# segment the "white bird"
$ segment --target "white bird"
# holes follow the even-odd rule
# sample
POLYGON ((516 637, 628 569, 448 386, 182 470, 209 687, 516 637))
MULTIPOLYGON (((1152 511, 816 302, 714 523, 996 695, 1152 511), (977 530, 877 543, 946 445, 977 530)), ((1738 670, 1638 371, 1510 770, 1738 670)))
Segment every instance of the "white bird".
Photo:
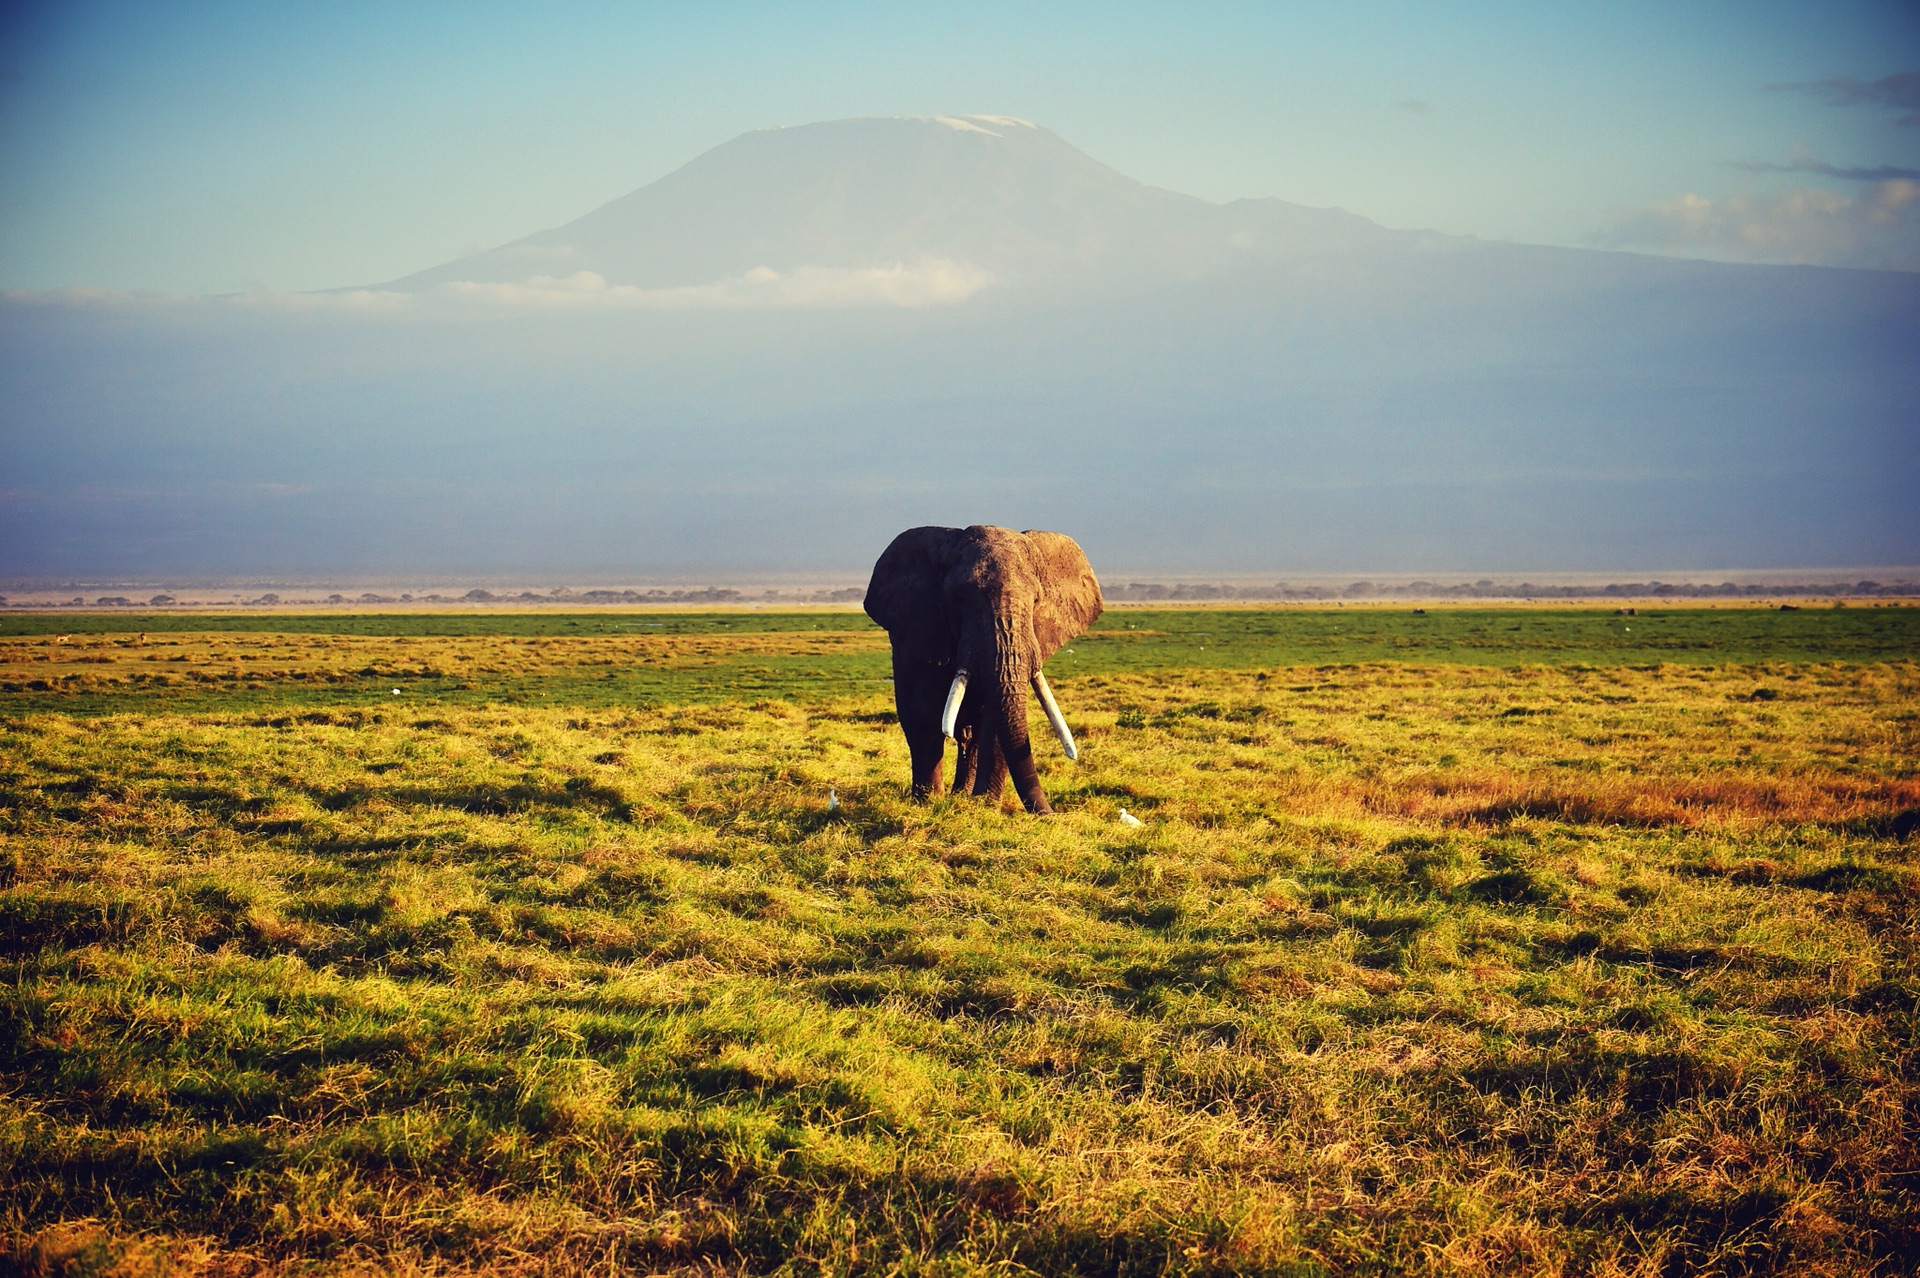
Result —
POLYGON ((401 695, 402 690, 398 688, 394 688, 392 691, 392 695, 401 695))
POLYGON ((830 813, 836 811, 839 806, 837 799, 837 793, 834 788, 830 788, 829 795, 829 802, 826 809, 830 813))
POLYGON ((1123 808, 1119 812, 1117 820, 1122 824, 1131 827, 1139 827, 1145 825, 1142 821, 1123 808))

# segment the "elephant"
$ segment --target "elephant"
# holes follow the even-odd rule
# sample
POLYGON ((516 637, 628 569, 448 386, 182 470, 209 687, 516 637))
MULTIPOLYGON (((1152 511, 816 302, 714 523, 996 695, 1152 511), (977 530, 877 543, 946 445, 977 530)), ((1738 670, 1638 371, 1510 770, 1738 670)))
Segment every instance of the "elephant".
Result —
POLYGON ((953 789, 998 799, 1009 776, 1026 810, 1039 815, 1052 811, 1039 781, 1028 734, 1027 686, 1032 685, 1070 760, 1079 752, 1040 667, 1045 660, 1099 618, 1104 606, 1098 581, 1078 543, 1059 533, 976 525, 962 529, 930 525, 899 534, 877 560, 865 597, 865 612, 889 634, 897 715, 911 754, 912 795, 925 800, 940 790, 945 737, 958 742, 953 789))

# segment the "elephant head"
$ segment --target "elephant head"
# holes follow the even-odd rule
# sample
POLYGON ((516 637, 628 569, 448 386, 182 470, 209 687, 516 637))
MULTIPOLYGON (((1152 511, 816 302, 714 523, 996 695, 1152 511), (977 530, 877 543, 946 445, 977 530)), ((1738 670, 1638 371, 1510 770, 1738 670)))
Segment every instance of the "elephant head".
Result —
POLYGON ((997 797, 1009 774, 1026 809, 1037 814, 1051 811, 1038 780, 1028 733, 1027 688, 1033 687, 1070 758, 1077 757, 1077 749, 1042 674, 1042 662, 1098 619, 1103 607, 1099 586, 1083 552, 1071 538, 1057 533, 974 526, 966 528, 922 527, 899 534, 877 561, 865 598, 866 613, 890 633, 896 704, 912 757, 914 794, 923 798, 938 790, 945 737, 958 741, 954 788, 997 797))

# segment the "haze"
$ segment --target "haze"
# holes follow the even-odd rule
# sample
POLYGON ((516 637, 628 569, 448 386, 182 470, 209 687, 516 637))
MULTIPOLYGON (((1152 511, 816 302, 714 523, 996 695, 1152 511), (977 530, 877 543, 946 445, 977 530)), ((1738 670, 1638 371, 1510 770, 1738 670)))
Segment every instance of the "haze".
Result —
POLYGON ((0 118, 0 469, 0 575, 77 577, 247 574, 837 572, 862 567, 900 526, 988 521, 1072 531, 1100 567, 1170 572, 1527 571, 1909 564, 1920 560, 1915 414, 1920 322, 1920 44, 1911 10, 1890 5, 1533 13, 1482 8, 1439 22, 1415 9, 1274 10, 991 10, 937 22, 872 9, 563 12, 540 21, 486 10, 267 14, 196 7, 56 8, 9 16, 0 118))

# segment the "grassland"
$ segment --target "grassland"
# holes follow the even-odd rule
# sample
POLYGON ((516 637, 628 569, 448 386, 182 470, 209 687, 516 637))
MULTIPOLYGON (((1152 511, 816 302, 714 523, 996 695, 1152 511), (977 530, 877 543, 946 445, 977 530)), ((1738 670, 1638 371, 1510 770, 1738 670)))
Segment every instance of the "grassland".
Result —
POLYGON ((4 617, 0 654, 0 1257, 37 1273, 970 1272, 1588 1274, 1911 1272, 1920 1249, 1920 971, 1913 832, 1920 802, 1920 609, 1756 610, 1120 610, 1049 669, 1086 749, 1079 767, 1042 751, 1053 819, 961 801, 909 804, 881 634, 847 613, 4 617))

